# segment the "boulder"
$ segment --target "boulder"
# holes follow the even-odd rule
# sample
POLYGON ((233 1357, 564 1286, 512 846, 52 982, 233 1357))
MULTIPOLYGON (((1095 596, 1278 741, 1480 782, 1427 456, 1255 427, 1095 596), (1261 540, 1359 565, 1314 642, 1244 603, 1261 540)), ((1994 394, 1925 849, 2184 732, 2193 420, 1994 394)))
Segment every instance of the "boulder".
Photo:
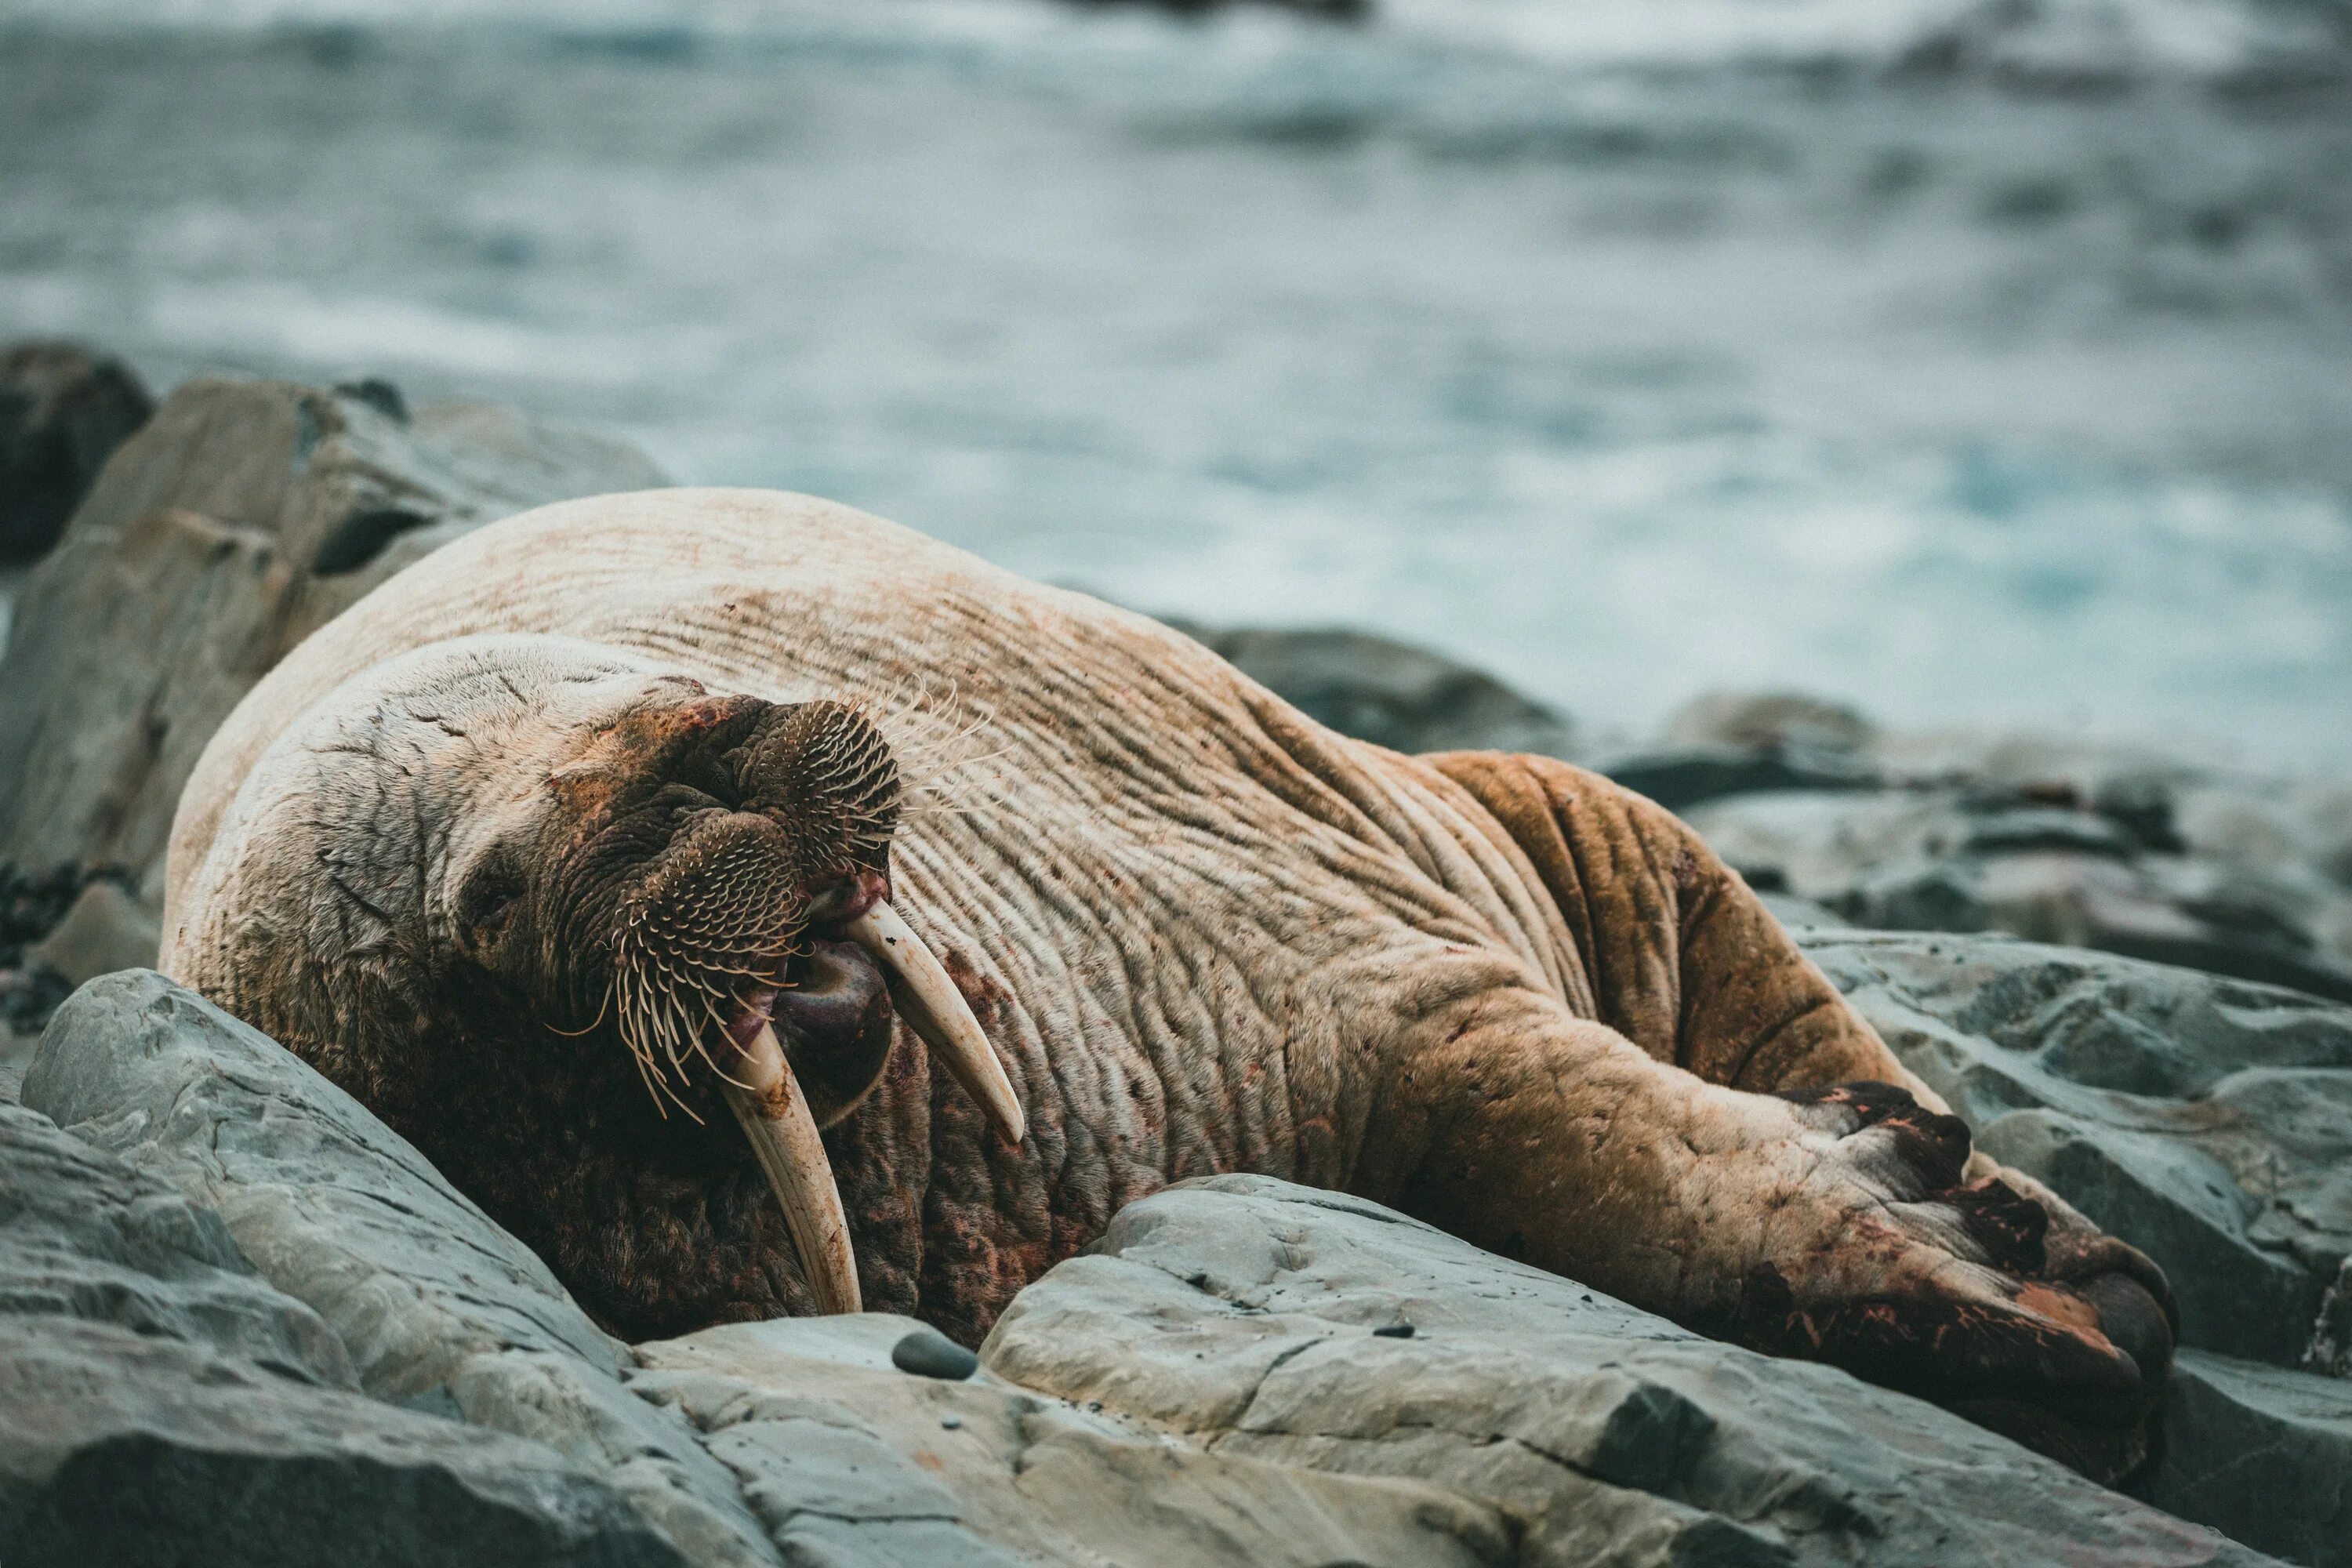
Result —
POLYGON ((2159 1459, 2132 1489, 2162 1509, 2200 1521, 2309 1568, 2344 1568, 2352 1563, 2352 1381, 2287 1371, 2189 1349, 2180 1354, 2165 1408, 2159 1459))
POLYGON ((538 426, 498 410, 466 405, 422 409, 410 419, 396 399, 276 383, 202 380, 180 388, 113 457, 24 591, 0 667, 0 858, 31 873, 61 864, 123 866, 150 906, 159 901, 161 864, 179 793, 205 742, 236 701, 297 641, 400 567, 479 523, 551 500, 666 482, 642 456, 615 441, 538 426))
POLYGON ((583 1568, 679 1568, 680 1556, 612 1489, 546 1447, 365 1398, 344 1346, 317 1313, 259 1279, 215 1214, 16 1105, 0 1105, 0 1559, 17 1568, 199 1562, 229 1565, 317 1563, 570 1564, 583 1568))
POLYGON ((1993 937, 1961 938, 1815 928, 1799 932, 1801 943, 1911 1068, 1948 1099, 1991 1155, 2047 1183, 2097 1223, 2145 1248, 2166 1270, 2178 1296, 2185 1342, 2249 1359, 2295 1366, 2312 1343, 2322 1302, 2352 1247, 2352 1008, 2308 995, 2147 963, 1993 937))
POLYGON ((276 1289, 308 1306, 347 1349, 356 1386, 367 1394, 529 1439, 558 1453, 627 1500, 660 1534, 698 1563, 768 1564, 776 1559, 730 1478, 680 1418, 631 1396, 621 1381, 633 1358, 586 1317, 537 1258, 456 1192, 414 1148, 289 1052, 152 971, 104 975, 75 994, 51 1022, 24 1082, 25 1103, 218 1215, 237 1246, 276 1289))
POLYGON ((1127 1207, 1087 1256, 1063 1264, 1019 1295, 982 1349, 993 1376, 1169 1434, 1221 1457, 1432 1486, 1498 1511, 1518 1531, 1516 1561, 1528 1565, 1901 1563, 2213 1563, 2264 1562, 2256 1552, 2091 1483, 1948 1413, 1816 1364, 1768 1358, 1704 1340, 1568 1280, 1502 1259, 1377 1205, 1252 1176, 1188 1182, 1127 1207))
POLYGON ((1114 1563, 1143 1568, 1304 1568, 1340 1563, 1412 1568, 1460 1568, 1513 1563, 1515 1526, 1494 1510, 1418 1479, 1362 1478, 1217 1452, 1116 1411, 1039 1394, 998 1377, 949 1381, 895 1369, 890 1353, 915 1326, 908 1319, 872 1315, 730 1325, 640 1348, 636 1392, 688 1413, 731 1469, 792 1562, 853 1533, 872 1562, 917 1567, 950 1561, 988 1568, 1019 1563, 1072 1568, 1114 1563))
POLYGON ((0 563, 31 559, 51 547, 110 454, 147 421, 154 405, 137 376, 118 361, 70 343, 34 341, 0 352, 0 563))
POLYGON ((160 924, 119 881, 101 879, 89 881, 54 929, 27 952, 26 958, 58 973, 69 984, 78 985, 99 975, 121 969, 152 966, 156 960, 160 944, 160 924))
POLYGON ((1171 618, 1170 622, 1318 721, 1349 735, 1408 753, 1484 748, 1570 756, 1575 741, 1570 721, 1480 671, 1436 653, 1383 637, 1338 629, 1210 628, 1171 618))
POLYGON ((1718 692, 1699 696, 1669 717, 1661 732, 1664 744, 1675 747, 1727 747, 1753 752, 1774 752, 1796 748, 1816 752, 1854 755, 1866 752, 1877 741, 1877 728, 1854 708, 1801 693, 1780 691, 1757 693, 1718 692))

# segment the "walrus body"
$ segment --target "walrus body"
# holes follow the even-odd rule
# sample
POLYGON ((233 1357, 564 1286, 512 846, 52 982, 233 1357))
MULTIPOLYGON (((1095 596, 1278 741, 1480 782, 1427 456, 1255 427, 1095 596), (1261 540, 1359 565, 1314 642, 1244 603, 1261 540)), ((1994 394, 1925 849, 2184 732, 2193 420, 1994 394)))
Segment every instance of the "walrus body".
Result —
MULTIPOLYGON (((1011 1144, 932 1066, 853 962, 831 992, 801 968, 769 986, 845 998, 793 1048, 837 1178, 865 1300, 976 1340, 1019 1288, 1088 1243, 1121 1205, 1185 1176, 1246 1170, 1359 1193, 1709 1331, 1769 1350, 1823 1357, 1973 1412, 2098 1471, 2128 1464, 2169 1358, 2160 1276, 2029 1183, 1998 1176, 1726 867, 1664 810, 1563 763, 1484 752, 1408 758, 1326 731, 1184 637, 1083 596, 1034 585, 894 525, 803 497, 674 490, 563 504, 484 529, 406 571, 307 642, 252 693, 215 738, 184 797, 172 849, 165 967, 287 1043, 364 1100, 548 1261, 607 1325, 631 1338, 812 1309, 812 1292, 748 1148, 687 1061, 661 1094, 614 1034, 607 913, 654 895, 594 891, 588 843, 653 864, 689 834, 774 817, 781 715, 818 700, 852 704, 903 752, 910 691, 951 689, 978 763, 945 774, 933 808, 844 833, 845 873, 881 887, 943 959, 1027 1109, 1026 1136, 1011 1144), (665 771, 663 826, 612 827, 665 771)), ((829 952, 817 914, 773 937, 774 952, 829 952)))

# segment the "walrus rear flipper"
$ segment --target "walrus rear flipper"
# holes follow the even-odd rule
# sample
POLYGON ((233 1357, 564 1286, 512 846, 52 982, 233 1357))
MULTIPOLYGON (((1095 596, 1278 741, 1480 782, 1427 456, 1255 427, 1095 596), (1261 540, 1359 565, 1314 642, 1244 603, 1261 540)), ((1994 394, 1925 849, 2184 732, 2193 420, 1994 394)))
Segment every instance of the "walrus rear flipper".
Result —
POLYGON ((1943 1103, 1914 1078, 1803 953, 1750 889, 1690 827, 1654 803, 1591 772, 1548 757, 1462 751, 1423 758, 1471 794, 1528 856, 1571 934, 1574 950, 1564 956, 1588 981, 1597 1017, 1661 1060, 1675 1063, 1709 1082, 1762 1093, 1869 1079, 1899 1084, 1940 1112, 1943 1103))
POLYGON ((2175 1328, 2161 1272, 2039 1185, 1971 1152, 1969 1130, 1890 1053, 1736 874, 1670 813, 1593 773, 1547 758, 1459 752, 1423 759, 1468 792, 1528 858, 1569 933, 1570 1005, 1532 994, 1490 997, 1412 1060, 1402 1089, 1425 1096, 1431 1141, 1404 1205, 1458 1233, 1608 1289, 1708 1333, 1776 1353, 1829 1361, 1872 1380, 1923 1394, 2109 1481, 2136 1466, 2168 1373, 2175 1328))

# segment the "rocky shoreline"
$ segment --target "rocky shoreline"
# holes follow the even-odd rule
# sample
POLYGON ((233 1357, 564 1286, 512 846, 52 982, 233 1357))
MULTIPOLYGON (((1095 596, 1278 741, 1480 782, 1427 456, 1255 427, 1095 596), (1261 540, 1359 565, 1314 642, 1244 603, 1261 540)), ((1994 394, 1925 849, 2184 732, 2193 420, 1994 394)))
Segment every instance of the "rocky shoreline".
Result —
MULTIPOLYGON (((363 1110, 271 1042, 141 966, 152 960, 163 841, 178 791, 213 725, 296 640, 404 564, 469 528, 543 500, 666 482, 625 446, 475 405, 411 410, 393 388, 204 381, 177 389, 111 453, 21 589, 0 686, 0 1556, 7 1563, 162 1560, 201 1539, 209 1562, 438 1563, 1835 1563, 2352 1562, 2352 785, 2236 777, 2175 759, 2022 742, 1901 737, 1820 701, 1759 696, 1694 704, 1639 751, 1590 753, 1569 721, 1442 657, 1360 634, 1187 628, 1325 722, 1405 750, 1486 745, 1548 751, 1597 766, 1683 812, 1772 900, 1812 957, 1992 1150, 2154 1254, 2179 1289, 2184 1344, 2159 1454, 2123 1494, 2100 1489, 1942 1412, 1819 1367, 1750 1356, 1356 1201, 1247 1177, 1189 1184, 1129 1207, 1097 1246, 1025 1290, 961 1380, 899 1371, 890 1352, 912 1325, 879 1316, 746 1325, 630 1347, 598 1331, 540 1264, 363 1110)), ((56 448, 30 428, 60 405, 51 353, 46 401, 0 389, 0 454, 56 448)))

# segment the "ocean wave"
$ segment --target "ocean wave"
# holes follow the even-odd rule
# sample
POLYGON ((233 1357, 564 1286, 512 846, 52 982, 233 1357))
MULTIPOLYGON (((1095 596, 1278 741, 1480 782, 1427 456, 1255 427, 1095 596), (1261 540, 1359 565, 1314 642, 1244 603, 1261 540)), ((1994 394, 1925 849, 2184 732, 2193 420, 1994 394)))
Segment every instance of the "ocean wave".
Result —
MULTIPOLYGON (((1400 43, 1497 53, 1571 68, 1688 69, 1823 65, 1983 75, 2025 85, 2111 85, 2154 78, 2334 79, 2352 69, 2352 0, 1374 0, 1369 28, 1400 43)), ((1109 12, 1042 0, 908 0, 856 7, 794 0, 7 0, 0 21, 79 31, 144 27, 223 31, 316 27, 380 30, 490 26, 624 52, 688 53, 700 47, 833 37, 906 43, 1034 44, 1064 40, 1092 49, 1120 39, 1145 49, 1177 37, 1192 51, 1328 44, 1331 26, 1240 5, 1208 24, 1123 6, 1109 12)))

